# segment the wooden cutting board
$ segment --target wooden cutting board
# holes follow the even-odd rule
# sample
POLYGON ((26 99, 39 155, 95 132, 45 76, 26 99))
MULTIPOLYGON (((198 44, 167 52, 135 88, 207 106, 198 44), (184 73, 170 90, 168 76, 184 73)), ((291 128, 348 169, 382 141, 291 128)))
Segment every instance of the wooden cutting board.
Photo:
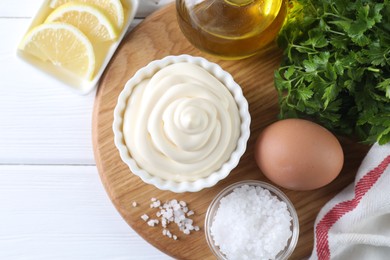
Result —
MULTIPOLYGON (((254 160, 254 144, 258 135, 264 127, 277 120, 278 108, 278 99, 273 83, 273 71, 278 67, 281 57, 281 52, 276 48, 262 55, 239 61, 224 61, 200 52, 190 45, 181 32, 176 21, 175 8, 173 4, 149 16, 125 38, 106 70, 103 76, 97 93, 93 117, 93 141, 95 158, 101 179, 111 200, 126 222, 147 241, 165 253, 175 258, 182 259, 215 259, 207 245, 203 229, 205 213, 209 204, 216 194, 229 184, 242 180, 251 179, 268 181, 258 169, 254 160), (129 169, 121 160, 114 144, 112 127, 113 117, 113 112, 118 96, 125 84, 137 70, 146 65, 153 60, 162 58, 168 55, 178 55, 187 54, 198 56, 202 56, 213 62, 217 63, 224 69, 232 74, 238 84, 240 84, 249 103, 250 114, 252 118, 251 129, 251 136, 248 142, 248 147, 237 168, 225 179, 213 187, 194 193, 187 193, 177 194, 167 191, 161 191, 151 185, 145 184, 136 176, 131 173, 129 169), (201 227, 201 231, 185 235, 172 226, 171 231, 179 236, 179 240, 175 241, 163 236, 161 227, 150 227, 139 217, 145 213, 153 217, 155 211, 149 207, 152 196, 163 201, 174 199, 186 201, 191 209, 195 210, 194 222, 201 227), (131 206, 134 201, 138 203, 137 207, 131 206)), ((345 165, 339 177, 328 186, 314 191, 299 192, 282 189, 292 201, 298 213, 300 225, 300 232, 298 244, 291 259, 300 259, 310 255, 313 245, 313 224, 317 214, 322 206, 347 185, 353 181, 357 169, 369 147, 361 145, 349 140, 341 140, 345 154, 345 165)))

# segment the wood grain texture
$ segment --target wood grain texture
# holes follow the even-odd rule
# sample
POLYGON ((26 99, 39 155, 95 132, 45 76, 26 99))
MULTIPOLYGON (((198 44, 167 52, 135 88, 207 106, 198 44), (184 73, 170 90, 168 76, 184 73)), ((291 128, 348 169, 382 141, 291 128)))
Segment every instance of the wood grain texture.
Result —
MULTIPOLYGON (((281 52, 275 49, 262 55, 239 61, 224 61, 200 52, 192 47, 180 32, 176 21, 174 5, 170 5, 150 16, 129 34, 117 52, 103 77, 97 93, 93 117, 93 142, 96 161, 101 178, 109 196, 120 213, 129 225, 150 243, 173 257, 180 259, 214 259, 208 248, 203 231, 194 233, 188 236, 180 235, 176 229, 172 228, 173 232, 179 235, 179 241, 173 241, 161 235, 161 227, 150 228, 139 217, 144 213, 152 214, 153 210, 149 208, 150 198, 155 197, 163 201, 171 199, 180 199, 188 202, 190 207, 196 212, 194 219, 196 224, 203 228, 204 216, 210 202, 218 192, 229 184, 242 180, 248 179, 267 180, 258 169, 254 160, 254 145, 256 138, 264 127, 277 120, 278 109, 277 94, 273 85, 273 71, 280 64, 281 52), (248 101, 252 118, 251 131, 251 136, 248 142, 248 147, 237 168, 225 179, 212 188, 193 193, 176 194, 171 192, 158 190, 154 186, 143 183, 139 178, 132 174, 128 168, 121 160, 113 141, 112 123, 113 119, 113 111, 119 94, 126 82, 137 70, 153 60, 162 58, 168 55, 178 55, 189 54, 196 56, 202 56, 218 64, 233 75, 238 84, 240 84, 248 101), (141 205, 135 208, 131 205, 134 200, 141 205)), ((313 225, 315 218, 321 207, 343 188, 353 181, 357 169, 362 159, 369 147, 356 144, 352 141, 343 139, 342 143, 345 151, 345 166, 339 177, 328 186, 314 191, 300 192, 291 191, 282 189, 292 201, 298 212, 301 230, 297 247, 290 259, 301 259, 308 256, 311 252, 313 244, 313 225)))
POLYGON ((7 32, 7 40, 1 41, 0 56, 0 140, 0 164, 95 164, 93 156, 92 143, 90 136, 91 130, 92 115, 95 93, 84 96, 77 95, 67 88, 58 85, 58 81, 50 77, 18 58, 16 54, 16 47, 29 23, 29 19, 0 19, 0 32, 7 32))
MULTIPOLYGON (((92 114, 95 95, 95 91, 82 97, 61 84, 55 79, 40 71, 16 56, 17 45, 31 22, 30 18, 0 18, 0 32, 7 32, 7 40, 1 41, 0 46, 0 157, 0 164, 62 164, 95 165, 92 148, 91 133, 92 114)), ((12 1, 14 5, 23 6, 22 10, 28 9, 29 4, 37 1, 12 1)), ((12 16, 16 17, 20 15, 9 0, 9 11, 12 16)), ((137 18, 131 25, 130 30, 142 20, 137 18)), ((0 1, 0 11, 5 11, 4 2, 0 1)), ((148 9, 144 7, 144 14, 147 15, 148 9)))
POLYGON ((7 18, 26 17, 30 17, 34 15, 38 10, 43 1, 29 1, 21 0, 23 1, 7 0, 1 0, 0 3, 0 18, 7 18))
MULTIPOLYGON (((7 35, 0 43, 0 205, 0 259, 12 260, 23 259, 55 260, 68 259, 76 260, 95 259, 124 259, 129 260, 154 259, 163 260, 171 258, 154 248, 133 231, 123 220, 113 206, 102 186, 94 161, 91 138, 92 109, 96 93, 85 96, 76 95, 68 89, 57 85, 56 81, 39 72, 16 57, 16 46, 39 7, 43 1, 19 0, 0 0, 0 31, 7 35)), ((145 2, 153 2, 154 8, 144 8, 139 17, 145 16, 161 6, 154 0, 141 0, 140 6, 145 2)), ((132 27, 141 20, 133 22, 132 27)))
MULTIPOLYGON (((38 0, 33 1, 19 0, 0 0, 0 18, 9 18, 26 17, 30 17, 34 16, 42 4, 43 0, 37 1, 38 0)), ((139 0, 139 7, 136 14, 136 18, 143 18, 162 7, 175 0, 139 0)))
POLYGON ((123 220, 113 206, 103 188, 95 166, 50 166, 0 165, 0 259, 5 260, 30 259, 41 260, 63 260, 67 259, 78 260, 92 259, 96 260, 119 259, 133 260, 146 259, 171 259, 141 239, 123 220))

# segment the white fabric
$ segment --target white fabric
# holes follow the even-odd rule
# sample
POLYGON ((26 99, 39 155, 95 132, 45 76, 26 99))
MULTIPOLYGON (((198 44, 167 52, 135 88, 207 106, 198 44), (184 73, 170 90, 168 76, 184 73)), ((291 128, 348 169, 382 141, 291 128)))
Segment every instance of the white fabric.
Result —
POLYGON ((390 148, 390 144, 380 146, 376 143, 371 149, 363 161, 356 175, 355 182, 347 187, 322 208, 315 222, 315 228, 314 232, 315 240, 313 251, 310 259, 351 259, 355 260, 364 259, 374 260, 381 259, 390 259, 390 148))

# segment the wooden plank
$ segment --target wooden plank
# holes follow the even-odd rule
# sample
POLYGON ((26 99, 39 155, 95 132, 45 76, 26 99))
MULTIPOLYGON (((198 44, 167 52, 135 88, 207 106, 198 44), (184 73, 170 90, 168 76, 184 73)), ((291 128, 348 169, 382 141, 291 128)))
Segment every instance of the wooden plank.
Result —
POLYGON ((109 200, 99 179, 96 167, 92 166, 12 166, 0 165, 0 259, 132 259, 171 259, 144 241, 123 221, 109 200))
MULTIPOLYGON (((78 95, 61 85, 55 80, 18 58, 16 54, 17 45, 28 26, 30 19, 18 19, 14 18, 0 19, 0 31, 7 31, 7 41, 0 41, 0 149, 0 164, 94 164, 91 137, 91 125, 92 109, 95 97, 95 91, 85 96, 78 95)), ((143 20, 138 19, 131 25, 132 29, 143 20)))
POLYGON ((43 1, 43 0, 37 1, 39 0, 30 1, 32 0, 1 0, 0 3, 0 18, 4 18, 5 17, 9 18, 22 17, 27 17, 29 18, 35 15, 41 5, 43 1))
MULTIPOLYGON (((17 58, 16 53, 16 48, 31 21, 30 17, 38 10, 41 1, 13 1, 5 0, 0 2, 0 31, 7 32, 7 41, 0 41, 0 60, 2 68, 0 72, 0 120, 0 164, 94 164, 91 139, 91 120, 92 108, 95 96, 95 91, 86 96, 79 96, 60 85, 57 81, 39 71, 17 58)), ((156 1, 141 1, 141 8, 144 16, 153 11, 167 1, 161 1, 153 5, 156 1)), ((132 24, 130 31, 143 20, 137 18, 132 24)))
POLYGON ((139 7, 137 12, 136 17, 142 18, 146 17, 157 10, 165 6, 170 3, 174 2, 176 0, 140 0, 139 3, 139 7))
POLYGON ((26 26, 27 20, 19 19, 0 19, 0 31, 8 31, 8 41, 0 41, 0 59, 1 63, 0 78, 0 164, 10 163, 41 164, 94 164, 90 134, 91 130, 91 118, 92 108, 95 96, 94 92, 86 96, 79 96, 64 87, 59 87, 57 81, 40 72, 30 65, 16 57, 16 46, 26 26))
MULTIPOLYGON (((37 1, 39 0, 0 0, 0 18, 6 18, 25 17, 30 18, 34 16, 40 7, 44 0, 37 1)), ((169 3, 175 0, 139 0, 139 7, 138 11, 136 15, 137 18, 143 18, 158 9, 164 6, 169 3)))

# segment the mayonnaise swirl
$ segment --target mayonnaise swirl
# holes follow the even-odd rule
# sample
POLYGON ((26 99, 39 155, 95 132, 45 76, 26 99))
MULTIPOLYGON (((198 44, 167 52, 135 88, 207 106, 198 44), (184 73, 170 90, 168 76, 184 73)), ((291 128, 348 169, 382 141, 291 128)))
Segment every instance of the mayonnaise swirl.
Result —
POLYGON ((229 158, 236 146, 240 133, 240 119, 237 105, 228 89, 218 80, 203 68, 191 63, 182 62, 170 65, 160 70, 149 79, 143 80, 134 88, 128 101, 124 116, 124 124, 123 128, 126 145, 132 156, 140 168, 145 170, 152 175, 158 176, 163 179, 177 181, 192 181, 205 177, 218 170, 229 158))

